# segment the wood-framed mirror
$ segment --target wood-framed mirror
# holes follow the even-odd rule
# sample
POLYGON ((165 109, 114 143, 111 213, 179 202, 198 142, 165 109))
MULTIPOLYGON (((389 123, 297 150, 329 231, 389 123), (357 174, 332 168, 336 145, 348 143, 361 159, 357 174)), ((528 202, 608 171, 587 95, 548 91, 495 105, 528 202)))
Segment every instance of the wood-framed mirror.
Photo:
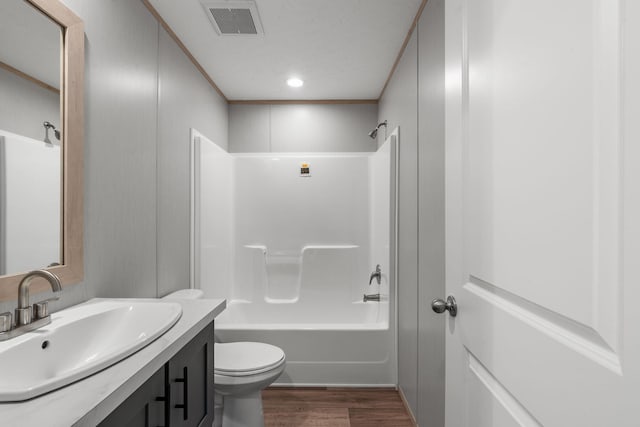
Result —
MULTIPOLYGON (((34 269, 47 269, 59 277, 63 286, 80 282, 83 278, 83 150, 84 128, 84 25, 81 19, 58 0, 7 0, 21 4, 40 19, 46 18, 42 25, 51 25, 59 27, 59 73, 51 84, 2 61, 4 57, 20 57, 21 50, 31 49, 26 41, 14 38, 13 45, 19 50, 17 55, 0 52, 0 68, 22 79, 54 92, 58 90, 59 112, 48 115, 52 118, 37 116, 39 126, 43 126, 44 140, 38 144, 59 145, 59 158, 58 172, 54 180, 60 184, 55 190, 59 195, 59 201, 50 209, 41 212, 37 204, 19 203, 15 200, 34 199, 30 195, 20 198, 12 198, 3 208, 0 196, 0 211, 7 221, 6 207, 10 202, 13 216, 33 216, 34 211, 43 218, 53 215, 59 222, 52 245, 57 246, 50 262, 28 260, 24 271, 19 267, 5 269, 0 275, 0 300, 16 299, 18 284, 27 272, 34 269), (49 121, 54 122, 57 126, 48 126, 49 121)), ((41 281, 32 284, 29 291, 38 292, 51 289, 47 282, 41 281)), ((36 248, 40 243, 34 236, 33 241, 19 242, 28 251, 30 247, 36 248)), ((28 166, 30 175, 37 176, 39 172, 38 163, 32 161, 28 166)), ((24 134, 7 132, 2 142, 6 144, 7 135, 20 139, 24 134)), ((19 184, 10 191, 16 194, 23 192, 23 187, 19 184)), ((39 58, 42 66, 50 62, 45 58, 39 58)), ((11 160, 6 154, 4 160, 7 165, 11 160)), ((0 257, 10 251, 6 247, 0 257)), ((31 229, 33 234, 33 227, 29 224, 24 228, 31 229)), ((4 185, 8 186, 9 179, 4 179, 4 185)), ((21 239, 14 236, 12 242, 21 239)), ((36 28, 29 28, 35 33, 36 28)), ((41 45, 36 42, 31 45, 41 45)), ((6 43, 3 48, 8 49, 6 43)))

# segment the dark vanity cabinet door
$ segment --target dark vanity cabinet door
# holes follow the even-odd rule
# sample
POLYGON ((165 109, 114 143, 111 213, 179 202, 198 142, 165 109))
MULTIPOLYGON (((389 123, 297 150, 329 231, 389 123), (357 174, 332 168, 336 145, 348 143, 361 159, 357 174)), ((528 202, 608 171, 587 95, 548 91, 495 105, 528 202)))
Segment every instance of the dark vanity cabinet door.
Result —
POLYGON ((168 389, 165 377, 165 367, 162 367, 148 380, 104 420, 98 425, 101 427, 154 427, 165 426, 166 412, 166 398, 168 389))
POLYGON ((204 329, 188 344, 174 356, 167 365, 167 378, 169 382, 171 393, 170 418, 169 426, 183 426, 188 427, 211 426, 213 422, 213 338, 214 334, 213 323, 204 329))
POLYGON ((213 357, 214 327, 212 322, 177 353, 177 354, 100 423, 99 427, 190 427, 211 426, 213 422, 213 357))

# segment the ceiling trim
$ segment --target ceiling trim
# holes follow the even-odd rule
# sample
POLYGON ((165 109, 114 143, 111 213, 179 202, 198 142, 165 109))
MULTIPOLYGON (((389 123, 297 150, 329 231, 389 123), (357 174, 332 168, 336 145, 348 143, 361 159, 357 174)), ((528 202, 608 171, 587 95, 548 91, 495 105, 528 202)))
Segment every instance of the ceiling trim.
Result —
POLYGON ((222 91, 216 84, 179 38, 148 0, 142 0, 143 3, 158 22, 167 32, 185 54, 195 67, 203 76, 214 90, 228 103, 228 99, 222 91))
POLYGON ((428 0, 423 0, 410 27, 402 45, 385 83, 378 98, 380 100, 383 96, 388 85, 398 65, 402 57, 411 38, 412 34, 416 27, 418 23, 422 13, 426 5, 428 0))
POLYGON ((5 70, 17 76, 35 84, 45 89, 54 93, 59 94, 60 90, 36 78, 13 67, 5 63, 0 61, 0 68, 5 70))
POLYGON ((324 100, 325 99, 310 100, 285 100, 279 99, 277 100, 229 100, 228 104, 245 105, 276 105, 299 104, 378 104, 378 99, 330 99, 324 100))

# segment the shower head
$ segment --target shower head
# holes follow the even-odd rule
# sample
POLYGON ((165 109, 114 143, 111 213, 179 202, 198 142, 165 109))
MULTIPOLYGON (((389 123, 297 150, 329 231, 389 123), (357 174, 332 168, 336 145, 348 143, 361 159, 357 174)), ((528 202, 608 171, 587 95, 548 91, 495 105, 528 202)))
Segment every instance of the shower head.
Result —
POLYGON ((387 120, 385 120, 385 121, 378 124, 377 127, 368 133, 368 136, 373 139, 376 139, 379 128, 383 126, 386 128, 387 126, 387 120))
POLYGON ((48 133, 49 129, 53 129, 56 139, 60 140, 60 131, 56 129, 56 127, 51 123, 47 121, 43 122, 43 124, 45 130, 45 135, 44 142, 48 144, 52 144, 48 136, 48 133))

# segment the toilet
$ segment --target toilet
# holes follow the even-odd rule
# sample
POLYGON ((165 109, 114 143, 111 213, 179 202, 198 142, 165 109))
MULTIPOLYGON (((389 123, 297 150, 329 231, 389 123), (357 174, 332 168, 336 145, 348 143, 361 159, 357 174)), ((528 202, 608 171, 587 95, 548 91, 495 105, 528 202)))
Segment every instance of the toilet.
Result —
POLYGON ((261 390, 268 386, 280 376, 285 366, 285 353, 279 348, 269 344, 253 342, 236 342, 232 343, 214 343, 214 391, 224 397, 222 427, 256 426, 260 427, 264 426, 261 395, 261 390))
MULTIPOLYGON (((281 348, 265 343, 251 342, 235 342, 231 343, 214 343, 214 389, 216 394, 223 397, 222 427, 264 427, 261 394, 261 390, 268 386, 279 377, 285 367, 285 354, 281 348)), ((167 295, 162 299, 198 299, 204 296, 203 291, 198 289, 183 289, 167 295)))

